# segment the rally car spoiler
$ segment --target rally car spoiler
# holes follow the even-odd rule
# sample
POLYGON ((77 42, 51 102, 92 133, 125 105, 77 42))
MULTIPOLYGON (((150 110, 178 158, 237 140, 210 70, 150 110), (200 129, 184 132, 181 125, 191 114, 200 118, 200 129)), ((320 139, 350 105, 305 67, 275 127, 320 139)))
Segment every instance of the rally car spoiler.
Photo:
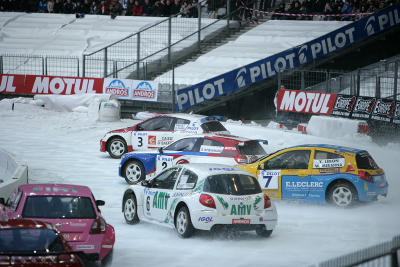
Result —
POLYGON ((224 117, 222 116, 212 115, 214 116, 208 116, 201 119, 200 122, 203 123, 207 121, 215 120, 220 121, 224 120, 224 117))

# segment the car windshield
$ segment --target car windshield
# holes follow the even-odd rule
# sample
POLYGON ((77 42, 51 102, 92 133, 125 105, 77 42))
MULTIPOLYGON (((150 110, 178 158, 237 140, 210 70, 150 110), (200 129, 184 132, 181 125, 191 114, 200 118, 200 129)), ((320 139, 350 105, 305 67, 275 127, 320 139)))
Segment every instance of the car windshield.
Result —
POLYGON ((248 175, 242 174, 219 174, 217 175, 209 176, 205 181, 203 188, 203 191, 206 192, 218 194, 237 195, 245 195, 256 194, 261 193, 261 189, 259 184, 257 180, 253 177, 248 175))
POLYGON ((239 153, 243 155, 265 155, 266 153, 265 151, 259 143, 258 141, 248 141, 246 142, 238 143, 236 146, 238 150, 239 153))
POLYGON ((75 219, 92 219, 96 217, 96 216, 90 197, 68 196, 29 196, 26 201, 22 215, 22 217, 27 218, 42 218, 75 219))
POLYGON ((28 228, 6 228, 4 229, 0 229, 0 253, 28 253, 33 251, 40 252, 64 252, 65 250, 64 246, 59 236, 54 230, 50 229, 28 228))
POLYGON ((218 121, 214 121, 208 121, 202 124, 201 127, 202 128, 204 132, 217 132, 226 131, 227 133, 227 129, 218 121))
POLYGON ((361 152, 356 155, 356 159, 357 165, 359 169, 371 169, 371 170, 380 168, 378 166, 372 157, 368 152, 361 152))

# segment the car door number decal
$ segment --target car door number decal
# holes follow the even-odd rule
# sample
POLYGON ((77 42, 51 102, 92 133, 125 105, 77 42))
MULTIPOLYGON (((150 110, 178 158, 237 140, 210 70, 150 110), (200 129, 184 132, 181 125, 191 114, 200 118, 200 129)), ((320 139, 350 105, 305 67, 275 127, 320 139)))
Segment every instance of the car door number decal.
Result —
POLYGON ((279 170, 269 170, 267 171, 261 171, 258 177, 259 182, 263 190, 264 189, 279 189, 279 178, 281 174, 281 171, 279 170))
POLYGON ((143 145, 143 138, 142 137, 138 137, 138 147, 142 147, 143 145))
POLYGON ((170 167, 173 165, 173 158, 172 156, 168 156, 158 155, 156 159, 156 171, 157 173, 170 167))

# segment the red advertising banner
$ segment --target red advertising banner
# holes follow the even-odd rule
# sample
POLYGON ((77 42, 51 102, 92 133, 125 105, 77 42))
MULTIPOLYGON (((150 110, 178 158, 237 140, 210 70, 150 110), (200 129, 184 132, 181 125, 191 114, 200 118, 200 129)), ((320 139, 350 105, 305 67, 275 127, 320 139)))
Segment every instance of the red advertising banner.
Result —
POLYGON ((4 93, 9 94, 9 93, 26 94, 24 93, 23 93, 25 85, 25 75, 17 75, 13 74, 9 75, 4 75, 0 74, 0 93, 4 93))
POLYGON ((335 104, 337 94, 329 93, 312 92, 292 90, 280 89, 277 94, 277 109, 280 111, 294 112, 307 113, 330 115, 335 104))
POLYGON ((0 75, 1 80, 0 85, 0 93, 31 94, 58 94, 62 95, 79 94, 94 93, 103 94, 103 78, 86 78, 74 77, 52 76, 24 75, 0 75))

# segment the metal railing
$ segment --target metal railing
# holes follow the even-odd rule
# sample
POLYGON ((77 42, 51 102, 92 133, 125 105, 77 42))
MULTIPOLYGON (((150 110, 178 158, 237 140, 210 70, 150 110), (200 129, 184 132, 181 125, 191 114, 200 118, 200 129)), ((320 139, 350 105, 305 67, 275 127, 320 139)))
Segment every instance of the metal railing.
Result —
POLYGON ((400 100, 399 89, 400 57, 396 56, 351 72, 347 72, 335 70, 296 70, 283 74, 278 77, 278 89, 282 84, 288 89, 311 91, 336 93, 359 96, 373 97, 400 100))

